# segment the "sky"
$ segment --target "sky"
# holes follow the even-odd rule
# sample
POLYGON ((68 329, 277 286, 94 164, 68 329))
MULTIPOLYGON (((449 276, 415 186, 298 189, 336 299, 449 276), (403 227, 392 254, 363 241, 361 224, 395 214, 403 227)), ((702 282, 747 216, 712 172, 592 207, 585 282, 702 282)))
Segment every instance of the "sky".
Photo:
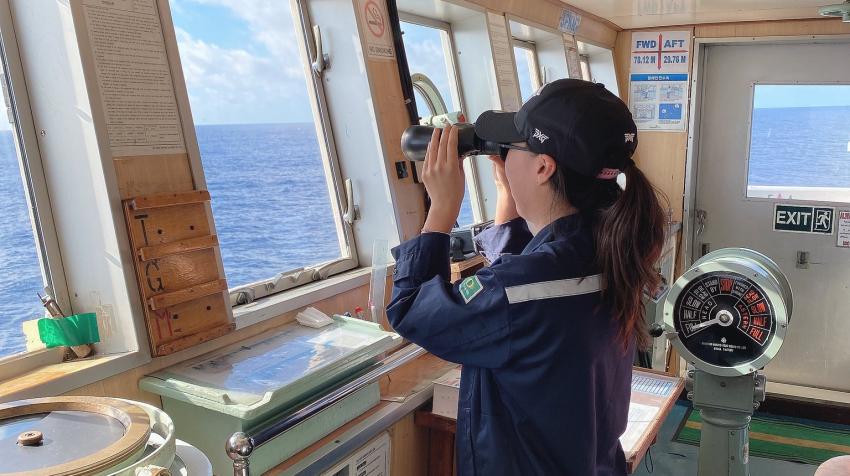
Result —
MULTIPOLYGON (((172 14, 195 124, 309 122, 313 120, 309 104, 303 67, 295 35, 289 3, 278 0, 171 0, 172 14)), ((412 72, 423 72, 434 82, 452 111, 460 107, 451 103, 450 85, 439 30, 403 23, 404 40, 412 72)), ((420 102, 420 115, 426 109, 420 102)))
POLYGON ((528 50, 514 46, 514 54, 522 101, 523 103, 531 97, 537 89, 533 87, 533 82, 531 76, 531 70, 533 66, 530 53, 528 50))
POLYGON ((850 85, 779 85, 757 84, 754 96, 754 108, 778 108, 832 106, 850 106, 850 85))
MULTIPOLYGON (((437 88, 447 107, 450 112, 459 110, 460 106, 452 100, 452 91, 457 87, 450 80, 449 72, 450 64, 446 60, 443 48, 442 31, 437 29, 405 22, 401 22, 401 26, 408 64, 411 75, 418 73, 426 75, 437 88)), ((430 111, 417 93, 416 96, 417 110, 420 116, 430 115, 430 111)))
POLYGON ((313 119, 308 100, 304 70, 297 45, 289 3, 278 0, 171 0, 172 16, 195 124, 309 122, 313 119))

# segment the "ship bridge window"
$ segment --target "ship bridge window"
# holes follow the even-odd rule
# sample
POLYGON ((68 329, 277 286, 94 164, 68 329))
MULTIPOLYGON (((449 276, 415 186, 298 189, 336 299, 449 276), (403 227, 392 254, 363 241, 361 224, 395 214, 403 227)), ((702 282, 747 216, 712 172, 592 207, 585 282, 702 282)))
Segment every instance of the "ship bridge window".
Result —
MULTIPOLYGON (((459 85, 450 25, 444 22, 404 13, 400 13, 403 41, 409 69, 414 79, 414 94, 418 113, 420 118, 447 113, 463 112, 462 97, 459 85), (429 100, 427 91, 434 89, 438 95, 440 100, 429 100), (440 102, 446 109, 441 111, 440 102)), ((467 168, 467 184, 457 224, 463 226, 471 224, 475 221, 469 192, 472 175, 467 168)))
MULTIPOLYGON (((0 118, 0 261, 4 269, 0 276, 0 359, 28 350, 23 328, 46 314, 36 293, 44 295, 46 290, 64 312, 70 311, 68 295, 39 152, 28 99, 22 87, 23 76, 20 70, 20 60, 15 37, 11 29, 0 29, 4 47, 0 53, 0 75, 5 101, 5 117, 0 118), (18 69, 12 69, 8 65, 16 65, 18 69)), ((8 18, 3 17, 3 25, 7 24, 8 18)))
POLYGON ((513 47, 521 95, 523 102, 527 101, 542 85, 538 63, 536 47, 534 43, 517 39, 513 39, 513 47))
POLYGON ((850 203, 850 114, 850 84, 754 84, 747 181, 747 197, 754 198, 835 202, 850 203))
POLYGON ((201 158, 220 242, 224 268, 231 291, 231 302, 241 304, 352 268, 357 265, 350 222, 343 219, 342 204, 346 196, 334 150, 321 83, 308 68, 299 48, 298 33, 311 28, 296 28, 289 2, 273 2, 263 9, 247 8, 237 2, 210 2, 202 0, 181 0, 170 5, 201 158))
POLYGON ((606 88, 616 95, 619 95, 613 57, 613 53, 610 49, 601 47, 590 43, 577 41, 582 79, 599 83, 604 84, 606 88))
POLYGON ((580 58, 581 78, 587 81, 594 81, 590 70, 590 60, 588 55, 580 55, 579 58, 580 58))

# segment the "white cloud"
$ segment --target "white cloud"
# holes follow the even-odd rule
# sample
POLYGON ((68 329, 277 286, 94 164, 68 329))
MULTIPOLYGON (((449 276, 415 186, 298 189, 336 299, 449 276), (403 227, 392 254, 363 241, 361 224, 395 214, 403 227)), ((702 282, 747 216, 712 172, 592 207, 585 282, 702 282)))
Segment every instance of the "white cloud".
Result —
MULTIPOLYGON (((289 3, 281 0, 181 0, 181 3, 189 2, 193 3, 223 7, 231 11, 235 16, 248 24, 254 40, 263 45, 275 59, 285 65, 297 63, 300 59, 294 31, 293 20, 289 3)), ((299 69, 297 74, 301 74, 299 69)))
POLYGON ((195 123, 307 122, 312 119, 306 95, 306 83, 292 23, 290 9, 280 2, 256 0, 233 1, 225 0, 179 0, 178 8, 189 10, 189 3, 212 5, 228 8, 236 17, 246 22, 252 39, 260 48, 245 47, 227 48, 192 36, 189 32, 177 27, 177 40, 195 123))

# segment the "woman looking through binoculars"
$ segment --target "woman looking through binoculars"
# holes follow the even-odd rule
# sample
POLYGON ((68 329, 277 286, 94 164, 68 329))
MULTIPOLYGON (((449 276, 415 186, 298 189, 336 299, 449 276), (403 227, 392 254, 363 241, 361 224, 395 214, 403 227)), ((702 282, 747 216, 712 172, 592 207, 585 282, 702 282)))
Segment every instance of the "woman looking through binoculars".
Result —
POLYGON ((648 343, 641 301, 642 290, 658 285, 654 264, 660 256, 664 237, 664 215, 653 188, 631 159, 637 144, 637 129, 625 104, 601 85, 568 78, 547 84, 516 113, 486 111, 475 122, 475 135, 482 140, 498 143, 505 154, 493 157, 498 195, 495 224, 475 238, 492 264, 458 284, 449 284, 449 233, 457 217, 464 192, 463 170, 458 155, 458 129, 434 130, 425 159, 423 180, 432 202, 421 235, 393 249, 396 262, 393 296, 386 314, 397 332, 445 360, 463 364, 456 437, 458 474, 626 475, 625 458, 618 439, 626 429, 633 361, 636 349, 648 343), (619 174, 626 176, 624 189, 617 181, 619 174))

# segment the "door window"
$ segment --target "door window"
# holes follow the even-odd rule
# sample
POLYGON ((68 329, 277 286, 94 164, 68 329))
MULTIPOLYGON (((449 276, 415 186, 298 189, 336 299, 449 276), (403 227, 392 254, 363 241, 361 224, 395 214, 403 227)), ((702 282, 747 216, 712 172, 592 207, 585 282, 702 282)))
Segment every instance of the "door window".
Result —
POLYGON ((790 199, 833 202, 850 202, 850 85, 784 84, 756 84, 754 88, 750 135, 747 198, 790 199))

